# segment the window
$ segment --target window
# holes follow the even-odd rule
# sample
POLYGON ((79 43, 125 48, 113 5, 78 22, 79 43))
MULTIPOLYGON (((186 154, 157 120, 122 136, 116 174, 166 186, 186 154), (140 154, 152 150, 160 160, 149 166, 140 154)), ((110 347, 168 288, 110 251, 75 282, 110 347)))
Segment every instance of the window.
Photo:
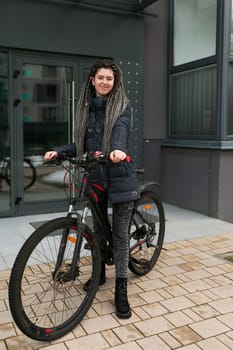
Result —
POLYGON ((216 35, 217 13, 217 0, 174 0, 174 51, 173 62, 174 66, 179 65, 211 56, 216 55, 216 35))

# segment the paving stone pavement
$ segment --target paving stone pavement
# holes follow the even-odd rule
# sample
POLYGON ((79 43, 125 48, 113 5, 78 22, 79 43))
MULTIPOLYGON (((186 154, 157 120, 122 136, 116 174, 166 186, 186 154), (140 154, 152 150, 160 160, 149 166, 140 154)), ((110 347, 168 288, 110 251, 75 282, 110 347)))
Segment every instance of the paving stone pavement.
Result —
POLYGON ((132 317, 127 320, 118 319, 115 315, 113 300, 114 292, 114 267, 107 267, 107 279, 106 284, 100 287, 92 306, 87 315, 75 329, 64 337, 50 343, 39 342, 31 339, 22 334, 13 322, 8 305, 8 281, 10 270, 0 270, 0 350, 31 349, 58 350, 76 350, 81 349, 102 350, 106 349, 123 350, 154 349, 161 350, 177 349, 190 350, 222 350, 233 349, 233 264, 217 256, 233 250, 233 232, 225 233, 165 243, 164 248, 156 265, 148 275, 139 277, 129 273, 129 284, 128 289, 129 299, 132 309, 132 317))

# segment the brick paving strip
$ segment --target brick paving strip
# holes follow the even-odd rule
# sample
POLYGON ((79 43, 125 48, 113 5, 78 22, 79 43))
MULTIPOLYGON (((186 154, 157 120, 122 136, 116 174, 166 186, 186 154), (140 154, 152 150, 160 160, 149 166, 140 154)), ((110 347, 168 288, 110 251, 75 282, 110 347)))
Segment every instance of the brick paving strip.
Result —
POLYGON ((219 235, 170 243, 165 244, 159 260, 153 270, 147 276, 139 277, 129 273, 129 283, 128 294, 133 313, 131 318, 127 320, 121 320, 116 317, 113 301, 114 293, 114 267, 107 267, 107 281, 105 285, 100 287, 93 304, 87 315, 75 329, 64 337, 50 343, 34 341, 21 333, 14 323, 9 311, 8 298, 8 288, 9 270, 0 270, 0 350, 29 350, 33 349, 56 350, 102 350, 107 349, 126 350, 149 349, 167 350, 172 349, 195 350, 222 350, 233 349, 233 264, 217 257, 217 255, 233 251, 233 232, 219 235))

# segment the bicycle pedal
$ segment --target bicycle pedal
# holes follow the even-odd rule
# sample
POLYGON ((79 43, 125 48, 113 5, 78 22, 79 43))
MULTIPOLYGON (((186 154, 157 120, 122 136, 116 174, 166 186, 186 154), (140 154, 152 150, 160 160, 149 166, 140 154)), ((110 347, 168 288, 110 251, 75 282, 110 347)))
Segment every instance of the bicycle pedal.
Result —
POLYGON ((114 265, 114 259, 112 258, 107 258, 106 257, 105 262, 108 266, 114 265))
POLYGON ((148 260, 144 259, 140 259, 139 261, 140 265, 144 267, 145 268, 150 268, 150 264, 148 260))
POLYGON ((113 251, 111 247, 108 247, 106 253, 105 257, 105 261, 107 265, 114 265, 114 262, 113 251))
POLYGON ((158 246, 151 243, 147 243, 147 247, 150 248, 150 247, 153 248, 157 249, 158 247, 158 246))
POLYGON ((87 250, 91 250, 91 248, 89 244, 90 243, 85 243, 84 245, 84 249, 87 250))

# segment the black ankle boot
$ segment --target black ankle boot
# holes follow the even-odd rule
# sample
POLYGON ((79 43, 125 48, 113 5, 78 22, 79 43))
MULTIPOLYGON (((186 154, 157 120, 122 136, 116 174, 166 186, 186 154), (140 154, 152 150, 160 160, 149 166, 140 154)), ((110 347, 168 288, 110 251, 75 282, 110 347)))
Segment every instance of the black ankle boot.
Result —
MULTIPOLYGON (((106 273, 105 266, 105 262, 102 262, 101 265, 101 272, 100 276, 99 285, 103 285, 105 283, 106 279, 106 273)), ((87 291, 89 287, 92 280, 92 278, 90 278, 90 280, 89 278, 85 284, 84 284, 83 288, 86 292, 87 291)))
POLYGON ((131 317, 131 310, 128 302, 127 293, 127 278, 117 278, 116 280, 115 293, 115 297, 116 313, 117 317, 126 319, 131 317))

